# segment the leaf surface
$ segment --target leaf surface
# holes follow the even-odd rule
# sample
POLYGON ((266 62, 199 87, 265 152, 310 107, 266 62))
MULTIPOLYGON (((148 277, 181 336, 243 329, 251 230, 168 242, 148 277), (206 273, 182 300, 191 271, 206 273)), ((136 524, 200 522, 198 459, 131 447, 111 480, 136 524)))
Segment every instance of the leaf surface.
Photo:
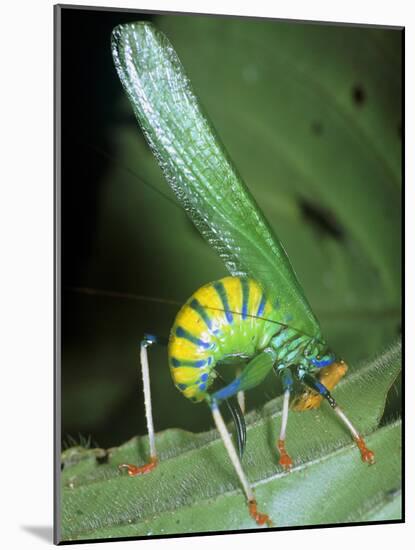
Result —
MULTIPOLYGON (((399 419, 379 429, 387 394, 400 370, 401 358, 401 344, 397 343, 373 361, 363 366, 340 383, 333 394, 352 421, 362 433, 367 434, 367 444, 376 453, 376 464, 372 466, 362 463, 358 450, 325 403, 320 410, 290 414, 287 437, 288 449, 294 460, 294 470, 287 475, 279 466, 275 444, 280 426, 282 401, 277 397, 260 411, 247 415, 248 439, 243 465, 249 478, 253 483, 260 508, 270 514, 277 527, 394 519, 399 519, 401 464, 401 428, 399 419)), ((106 537, 139 536, 256 528, 248 514, 244 496, 216 431, 194 434, 173 428, 157 434, 157 445, 161 460, 160 464, 151 474, 133 479, 119 473, 117 465, 124 462, 144 462, 147 456, 147 438, 134 438, 123 445, 108 451, 108 463, 104 464, 105 450, 71 448, 63 454, 62 491, 62 536, 64 540, 79 540, 106 537)))

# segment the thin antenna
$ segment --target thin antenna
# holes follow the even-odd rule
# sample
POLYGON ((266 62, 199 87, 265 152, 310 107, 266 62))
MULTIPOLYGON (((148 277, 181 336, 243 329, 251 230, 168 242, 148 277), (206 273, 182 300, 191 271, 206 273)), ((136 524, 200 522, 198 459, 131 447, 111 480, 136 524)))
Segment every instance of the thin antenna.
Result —
POLYGON ((119 299, 154 302, 175 306, 182 306, 183 303, 177 300, 173 300, 161 298, 147 296, 128 293, 113 291, 106 290, 102 289, 95 289, 87 287, 69 287, 71 286, 63 288, 66 291, 78 293, 96 296, 101 296, 119 299))
MULTIPOLYGON (((102 296, 111 298, 131 300, 159 303, 168 305, 181 307, 185 303, 181 301, 134 294, 100 289, 95 289, 87 287, 65 287, 64 290, 89 295, 102 296)), ((245 313, 244 315, 250 318, 262 320, 282 327, 291 329, 310 338, 314 338, 315 337, 289 324, 253 314, 245 313)), ((222 312, 226 311, 224 309, 210 306, 205 304, 201 304, 205 309, 215 311, 222 312)), ((241 316, 243 312, 228 310, 231 314, 241 316)))

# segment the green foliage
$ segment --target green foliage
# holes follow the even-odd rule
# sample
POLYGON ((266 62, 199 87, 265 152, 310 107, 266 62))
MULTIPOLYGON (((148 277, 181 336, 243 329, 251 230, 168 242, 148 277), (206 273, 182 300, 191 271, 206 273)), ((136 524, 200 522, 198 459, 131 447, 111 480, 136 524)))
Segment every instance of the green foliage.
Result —
MULTIPOLYGON (((282 402, 280 398, 272 400, 259 412, 250 413, 247 417, 248 437, 243 463, 249 478, 253 481, 260 508, 270 514, 277 526, 292 526, 400 519, 401 428, 399 419, 379 428, 384 411, 386 396, 399 372, 401 363, 401 345, 397 343, 373 361, 364 365, 341 382, 333 394, 353 421, 367 437, 367 444, 376 453, 376 465, 362 464, 359 453, 346 431, 326 404, 322 405, 321 410, 290 414, 288 433, 288 448, 294 459, 294 470, 287 474, 281 470, 275 445, 279 430, 282 402)), ((145 462, 148 454, 147 438, 134 438, 123 445, 109 450, 76 448, 67 450, 62 457, 64 468, 62 472, 62 539, 67 540, 83 540, 93 538, 199 532, 215 530, 252 529, 255 525, 249 516, 243 494, 221 441, 215 431, 195 434, 176 429, 171 429, 157 434, 157 441, 161 462, 155 470, 146 476, 131 478, 119 472, 117 465, 126 462, 145 462)))

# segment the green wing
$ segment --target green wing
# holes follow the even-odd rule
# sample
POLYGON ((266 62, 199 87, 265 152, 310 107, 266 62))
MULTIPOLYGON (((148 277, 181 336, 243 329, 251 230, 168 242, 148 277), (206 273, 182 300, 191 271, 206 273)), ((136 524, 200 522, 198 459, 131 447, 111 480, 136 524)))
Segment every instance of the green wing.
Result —
POLYGON ((263 287, 269 298, 279 302, 283 321, 289 321, 290 325, 311 335, 320 335, 318 323, 306 299, 285 252, 238 173, 208 119, 202 109, 174 49, 164 34, 146 21, 117 26, 112 34, 112 51, 116 69, 147 140, 161 167, 165 176, 187 213, 206 240, 217 252, 232 275, 246 275, 252 277, 263 287))

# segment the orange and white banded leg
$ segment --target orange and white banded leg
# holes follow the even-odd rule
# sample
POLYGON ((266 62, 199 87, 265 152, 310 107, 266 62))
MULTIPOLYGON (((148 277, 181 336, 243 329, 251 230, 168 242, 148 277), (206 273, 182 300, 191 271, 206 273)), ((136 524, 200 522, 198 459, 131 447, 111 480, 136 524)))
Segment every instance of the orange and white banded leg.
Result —
POLYGON ((282 417, 279 439, 278 440, 277 447, 280 455, 279 464, 286 470, 290 470, 292 467, 292 460, 286 450, 285 446, 286 434, 288 419, 290 396, 293 383, 292 375, 290 370, 287 368, 279 372, 282 381, 284 392, 283 402, 282 417))
POLYGON ((144 397, 145 410, 150 452, 150 459, 148 463, 140 466, 129 464, 123 464, 119 465, 119 470, 126 470, 129 476, 135 476, 145 474, 150 472, 157 466, 158 460, 156 450, 154 425, 153 421, 151 397, 149 366, 147 348, 159 341, 155 336, 149 335, 145 335, 144 338, 140 344, 140 360, 142 376, 144 397))
POLYGON ((301 380, 310 387, 323 396, 327 400, 331 407, 338 417, 349 430, 361 454, 362 460, 371 464, 375 464, 375 457, 374 452, 367 448, 364 439, 356 429, 332 396, 326 386, 309 374, 306 373, 301 376, 301 380))

